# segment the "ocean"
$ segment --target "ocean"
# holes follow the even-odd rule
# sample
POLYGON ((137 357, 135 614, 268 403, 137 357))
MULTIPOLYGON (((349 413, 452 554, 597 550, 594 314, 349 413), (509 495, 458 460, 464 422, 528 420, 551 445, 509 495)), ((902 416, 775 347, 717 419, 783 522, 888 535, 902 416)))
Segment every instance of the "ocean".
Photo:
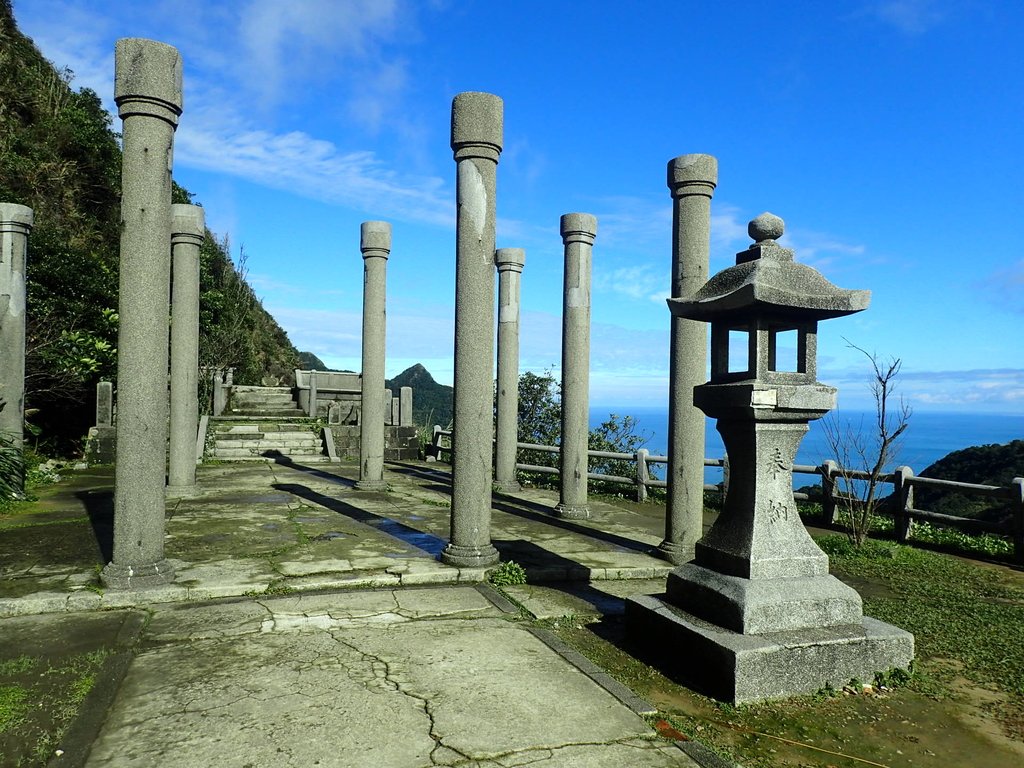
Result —
MULTIPOLYGON (((907 465, 916 473, 953 451, 976 445, 1001 444, 1017 439, 1024 439, 1024 414, 957 413, 914 411, 910 418, 908 427, 900 439, 894 466, 907 465)), ((653 454, 666 455, 668 442, 668 413, 666 408, 627 406, 616 407, 596 406, 590 409, 590 425, 592 429, 612 415, 633 416, 637 422, 636 433, 646 438, 645 447, 653 454)), ((811 422, 809 431, 801 443, 796 459, 797 464, 819 465, 831 457, 821 420, 811 422)), ((869 436, 875 415, 871 412, 837 411, 839 423, 862 429, 869 436)), ((706 458, 721 458, 724 454, 724 446, 712 419, 706 419, 706 458)), ((705 482, 715 483, 721 480, 721 469, 707 467, 705 482)))

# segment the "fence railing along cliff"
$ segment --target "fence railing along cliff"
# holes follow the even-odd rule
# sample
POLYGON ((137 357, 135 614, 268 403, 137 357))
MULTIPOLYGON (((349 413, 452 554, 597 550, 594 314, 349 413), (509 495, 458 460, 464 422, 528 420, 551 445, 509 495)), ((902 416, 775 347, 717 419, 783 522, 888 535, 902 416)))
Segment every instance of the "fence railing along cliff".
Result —
MULTIPOLYGON (((970 533, 992 533, 1013 538, 1014 562, 1024 565, 1024 478, 1015 477, 1008 486, 992 486, 916 476, 911 468, 902 465, 892 472, 879 476, 878 481, 893 487, 890 503, 878 505, 878 513, 893 517, 896 540, 905 543, 912 542, 912 521, 920 521, 961 530, 970 533), (1006 500, 1012 513, 1010 523, 1003 523, 953 516, 916 508, 914 504, 914 489, 924 487, 958 491, 965 494, 1006 500)), ((637 468, 635 477, 588 473, 588 479, 635 486, 637 501, 646 501, 649 488, 666 488, 667 482, 652 477, 649 470, 650 464, 667 464, 668 456, 650 454, 645 448, 632 453, 621 453, 602 451, 588 451, 589 457, 634 462, 637 468)), ((818 476, 822 491, 821 500, 824 516, 831 522, 838 522, 838 505, 841 500, 837 495, 838 479, 865 481, 871 479, 868 472, 843 468, 834 461, 828 460, 819 465, 793 465, 792 473, 818 476)), ((450 439, 452 431, 434 425, 430 451, 435 458, 451 451, 450 439)), ((516 470, 545 474, 560 474, 557 467, 516 463, 516 470)), ((519 442, 518 449, 559 454, 559 447, 519 442)), ((704 467, 725 467, 725 460, 704 458, 704 467)), ((704 484, 705 490, 724 491, 724 484, 704 484)), ((810 499, 807 493, 793 493, 796 500, 810 499)))

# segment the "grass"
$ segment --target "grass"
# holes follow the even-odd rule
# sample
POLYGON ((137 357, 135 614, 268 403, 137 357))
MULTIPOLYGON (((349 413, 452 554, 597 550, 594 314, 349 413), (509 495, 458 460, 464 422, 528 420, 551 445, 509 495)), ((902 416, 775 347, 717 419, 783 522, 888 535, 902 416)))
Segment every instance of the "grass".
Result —
POLYGON ((865 613, 915 633, 918 657, 942 657, 960 662, 976 682, 996 685, 1017 696, 1024 697, 1024 589, 1007 584, 996 571, 940 554, 891 543, 869 540, 858 550, 843 536, 825 536, 818 543, 830 556, 833 570, 839 574, 885 583, 890 594, 865 596, 865 613))
POLYGON ((94 686, 100 669, 109 652, 105 648, 57 658, 24 655, 0 661, 0 735, 5 746, 4 765, 39 766, 47 764, 71 723, 80 711, 87 696, 94 686))
POLYGON ((1024 582, 1008 571, 890 542, 870 540, 858 550, 842 535, 828 535, 818 542, 829 553, 834 573, 854 584, 864 595, 865 613, 915 633, 918 659, 911 675, 903 670, 885 670, 866 690, 858 683, 823 690, 815 695, 737 707, 722 704, 689 691, 631 655, 621 621, 613 617, 582 627, 570 618, 542 624, 658 708, 659 732, 677 731, 750 768, 776 768, 780 766, 822 766, 905 765, 911 757, 914 765, 976 764, 962 756, 982 749, 987 757, 977 765, 1000 765, 1008 747, 988 744, 989 737, 963 724, 979 711, 1006 742, 1024 740, 1024 582), (972 697, 979 690, 989 697, 980 703, 972 697))

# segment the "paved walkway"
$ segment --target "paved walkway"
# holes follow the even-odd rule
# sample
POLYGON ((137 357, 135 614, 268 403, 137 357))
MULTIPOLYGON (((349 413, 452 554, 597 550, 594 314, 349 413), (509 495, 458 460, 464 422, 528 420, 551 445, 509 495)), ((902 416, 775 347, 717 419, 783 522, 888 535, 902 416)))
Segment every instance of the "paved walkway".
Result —
MULTIPOLYGON (((85 470, 45 495, 36 514, 0 524, 0 655, 17 655, 41 643, 102 636, 113 653, 54 765, 123 766, 522 766, 671 766, 720 765, 694 742, 678 745, 658 738, 640 714, 654 710, 549 634, 539 630, 482 580, 483 570, 449 568, 435 559, 448 537, 449 477, 443 466, 414 463, 388 466, 392 492, 381 494, 355 490, 355 465, 231 464, 200 467, 200 496, 169 502, 166 552, 178 568, 175 585, 143 592, 121 593, 98 589, 97 572, 110 554, 110 471, 85 470)), ((549 515, 556 500, 551 492, 529 491, 495 499, 491 535, 503 558, 525 565, 532 585, 512 591, 531 613, 539 617, 619 612, 623 594, 661 591, 668 565, 646 553, 660 541, 663 521, 655 508, 633 510, 595 501, 592 521, 564 521, 549 515)))

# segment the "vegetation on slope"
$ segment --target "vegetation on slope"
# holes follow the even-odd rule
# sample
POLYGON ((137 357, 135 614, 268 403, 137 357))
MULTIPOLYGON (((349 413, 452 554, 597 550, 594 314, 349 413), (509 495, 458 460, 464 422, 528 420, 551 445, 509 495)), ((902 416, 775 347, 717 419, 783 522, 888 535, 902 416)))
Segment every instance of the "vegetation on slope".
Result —
MULTIPOLYGON (((0 201, 31 206, 36 221, 30 238, 27 274, 26 403, 32 432, 49 451, 72 451, 93 421, 94 383, 101 379, 116 380, 116 367, 121 154, 112 119, 91 89, 72 90, 72 72, 54 68, 16 27, 9 0, 0 0, 0 201)), ((276 376, 295 366, 298 355, 278 325, 263 309, 245 280, 243 258, 237 266, 230 259, 226 242, 219 242, 209 232, 201 253, 201 364, 236 367, 235 382, 257 384, 267 375, 276 376)), ((174 202, 191 202, 188 192, 176 186, 174 202)))
MULTIPOLYGON (((1024 477, 1024 440, 1015 440, 1004 445, 994 444, 970 447, 950 453, 921 472, 921 476, 964 482, 1007 487, 1015 477, 1024 477)), ((915 490, 915 506, 949 515, 976 518, 999 522, 1009 522, 1013 515, 1010 505, 1003 500, 924 487, 915 490)))
POLYGON ((452 423, 454 408, 454 391, 452 387, 437 383, 423 365, 417 363, 386 382, 386 387, 397 393, 401 387, 411 387, 413 391, 413 403, 414 421, 417 425, 430 426, 437 424, 446 427, 452 423))

